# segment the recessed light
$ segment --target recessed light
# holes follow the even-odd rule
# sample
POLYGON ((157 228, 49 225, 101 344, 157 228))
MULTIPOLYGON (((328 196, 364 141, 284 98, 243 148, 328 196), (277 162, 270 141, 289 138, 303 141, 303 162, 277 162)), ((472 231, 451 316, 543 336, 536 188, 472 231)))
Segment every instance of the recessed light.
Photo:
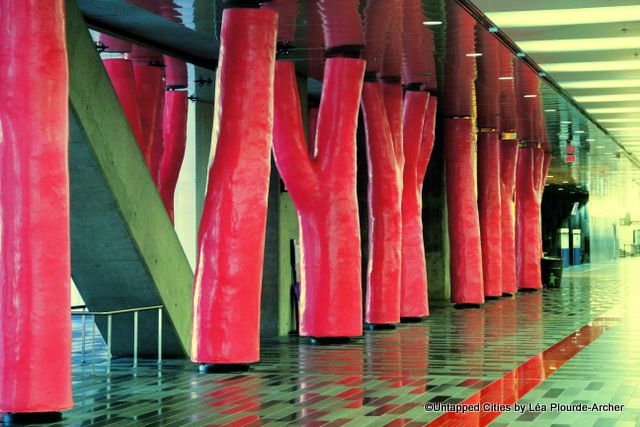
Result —
POLYGON ((558 110, 554 109, 545 109, 544 112, 555 112, 558 110))
POLYGON ((483 55, 482 53, 473 52, 471 53, 467 53, 466 56, 469 57, 479 57, 483 55))
POLYGON ((440 25, 444 22, 440 21, 434 20, 432 21, 425 21, 424 20, 423 25, 428 26, 435 26, 440 25))
POLYGON ((586 141, 589 142, 594 142, 597 140, 593 138, 587 138, 586 141))
POLYGON ((572 124, 572 121, 562 121, 559 123, 564 124, 572 124))
POLYGON ((514 77, 512 76, 503 76, 499 77, 499 80, 514 80, 514 77))
POLYGON ((538 96, 534 94, 527 94, 523 96, 525 97, 523 98, 535 98, 538 96))
POLYGON ((581 130, 578 130, 574 131, 574 134, 584 134, 585 132, 581 130))

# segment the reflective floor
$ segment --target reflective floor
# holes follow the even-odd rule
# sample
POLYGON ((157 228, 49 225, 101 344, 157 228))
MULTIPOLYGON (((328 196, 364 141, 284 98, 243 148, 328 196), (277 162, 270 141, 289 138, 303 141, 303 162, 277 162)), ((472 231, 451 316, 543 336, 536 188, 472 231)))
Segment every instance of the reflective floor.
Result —
MULTIPOLYGON (((74 380, 75 408, 65 413, 62 425, 173 426, 227 425, 232 426, 280 425, 337 426, 421 426, 427 424, 473 426, 485 425, 590 426, 640 426, 640 330, 640 288, 636 285, 640 270, 640 258, 605 265, 585 266, 566 272, 562 288, 532 293, 522 293, 513 298, 488 302, 483 308, 458 311, 448 306, 434 307, 430 318, 421 324, 404 325, 393 331, 365 332, 365 336, 348 345, 317 347, 295 337, 263 342, 261 363, 246 374, 199 374, 194 365, 186 362, 172 362, 158 372, 152 362, 133 371, 128 360, 115 360, 112 376, 104 375, 104 362, 97 364, 93 375, 90 363, 81 364, 79 331, 75 331, 74 380), (425 402, 440 410, 444 404, 506 404, 478 412, 459 414, 445 411, 424 411, 425 402), (584 404, 588 409, 576 411, 551 410, 551 404, 584 404), (592 405, 624 404, 623 412, 610 405, 591 412, 592 405), (524 411, 513 411, 515 402, 524 405, 524 411)), ((104 360, 103 346, 97 358, 104 360)))

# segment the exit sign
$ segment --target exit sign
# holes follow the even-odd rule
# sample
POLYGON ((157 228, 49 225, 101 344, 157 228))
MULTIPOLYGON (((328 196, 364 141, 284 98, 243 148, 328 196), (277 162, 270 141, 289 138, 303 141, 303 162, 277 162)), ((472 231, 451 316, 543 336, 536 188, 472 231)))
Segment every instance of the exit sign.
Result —
POLYGON ((566 155, 565 158, 565 162, 568 163, 575 163, 576 159, 576 156, 574 155, 566 155))

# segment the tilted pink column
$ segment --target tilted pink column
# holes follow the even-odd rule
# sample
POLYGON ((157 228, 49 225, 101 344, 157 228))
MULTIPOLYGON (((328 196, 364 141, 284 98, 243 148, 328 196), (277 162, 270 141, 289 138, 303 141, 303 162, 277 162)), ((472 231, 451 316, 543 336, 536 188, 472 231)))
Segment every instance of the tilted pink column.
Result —
POLYGON ((513 58, 511 52, 505 47, 499 46, 500 64, 500 75, 507 78, 500 80, 500 129, 501 133, 500 152, 501 202, 502 258, 502 292, 506 295, 514 295, 517 291, 515 248, 515 230, 514 207, 515 180, 518 145, 517 137, 516 106, 514 79, 513 58))
POLYGON ((362 109, 366 132, 366 146, 368 165, 368 257, 365 312, 365 321, 373 328, 400 322, 401 239, 402 235, 401 198, 402 185, 401 174, 398 168, 394 142, 385 103, 384 84, 377 81, 377 76, 383 63, 385 46, 389 27, 394 11, 389 5, 375 0, 369 0, 365 9, 365 32, 367 43, 365 58, 367 62, 364 87, 362 97, 362 109))
POLYGON ((252 363, 259 360, 260 303, 270 166, 270 155, 273 125, 273 87, 277 21, 277 14, 270 10, 248 9, 226 9, 223 13, 220 56, 215 107, 216 121, 213 138, 213 158, 209 172, 207 191, 199 233, 198 262, 196 266, 193 309, 192 361, 201 363, 222 364, 252 363))
POLYGON ((500 45, 497 39, 483 27, 479 27, 477 32, 479 49, 483 54, 478 60, 478 77, 476 84, 478 119, 478 155, 477 159, 478 181, 478 203, 481 237, 483 269, 484 293, 486 298, 496 298, 502 296, 502 245, 500 154, 500 139, 499 135, 500 117, 500 95, 499 82, 500 72, 499 51, 500 45))
POLYGON ((364 60, 345 58, 331 58, 326 61, 324 82, 316 135, 317 156, 313 159, 309 157, 303 134, 299 99, 293 62, 279 60, 276 65, 274 128, 274 153, 276 164, 297 209, 300 224, 302 279, 300 303, 300 335, 315 337, 351 337, 362 335, 361 259, 358 211, 356 195, 356 152, 355 137, 364 69, 364 60))
POLYGON ((65 25, 65 1, 52 0, 47 2, 1 2, 0 9, 0 79, 3 83, 3 98, 0 107, 0 412, 25 413, 39 413, 60 411, 72 408, 71 355, 69 196, 68 151, 68 74, 65 25))
POLYGON ((475 50, 474 19, 453 0, 447 0, 447 47, 445 81, 444 116, 444 150, 446 174, 448 225, 450 245, 451 299, 457 305, 476 305, 484 302, 484 291, 480 231, 477 202, 475 191, 473 148, 473 128, 471 117, 473 113, 472 94, 472 87, 475 74, 475 58, 466 55, 475 50))
POLYGON ((158 179, 158 190, 168 213, 172 221, 174 220, 174 195, 184 157, 186 146, 188 95, 187 91, 179 90, 172 90, 165 93, 163 129, 163 150, 158 179))
POLYGON ((103 63, 119 100, 121 104, 135 138, 142 150, 143 137, 141 129, 140 115, 132 62, 124 58, 109 58, 103 60, 103 63))

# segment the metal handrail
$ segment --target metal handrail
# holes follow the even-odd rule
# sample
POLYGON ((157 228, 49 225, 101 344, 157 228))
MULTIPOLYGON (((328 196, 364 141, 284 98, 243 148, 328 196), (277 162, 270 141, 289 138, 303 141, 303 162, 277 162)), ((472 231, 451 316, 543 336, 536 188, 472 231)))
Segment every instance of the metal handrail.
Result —
POLYGON ((111 374, 111 362, 112 356, 111 352, 112 342, 112 319, 114 315, 133 313, 134 317, 133 361, 133 369, 137 369, 138 365, 138 334, 139 312, 143 311, 158 310, 158 352, 157 363, 158 369, 161 369, 162 361, 162 325, 163 305, 158 305, 154 306, 140 307, 108 311, 73 311, 74 309, 83 308, 87 306, 72 306, 71 315, 82 316, 82 363, 85 363, 85 347, 86 325, 85 320, 87 316, 92 316, 92 373, 95 374, 95 331, 96 327, 95 316, 107 316, 107 374, 111 374))

